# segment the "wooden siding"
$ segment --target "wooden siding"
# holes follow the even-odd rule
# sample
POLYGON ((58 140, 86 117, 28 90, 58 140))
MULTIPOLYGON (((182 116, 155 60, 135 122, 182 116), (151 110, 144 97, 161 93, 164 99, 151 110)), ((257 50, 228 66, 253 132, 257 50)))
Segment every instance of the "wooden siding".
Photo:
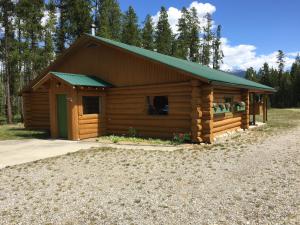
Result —
POLYGON ((130 88, 115 88, 108 90, 107 97, 106 111, 107 123, 106 125, 107 133, 120 135, 127 134, 130 127, 131 127, 137 130, 138 135, 142 136, 162 138, 168 138, 172 137, 174 133, 191 133, 191 87, 189 82, 185 82, 183 83, 140 87, 130 88), (168 96, 169 110, 169 115, 148 115, 147 108, 147 96, 168 96))
POLYGON ((48 90, 43 87, 34 92, 28 93, 23 93, 22 95, 23 101, 24 123, 25 128, 30 129, 50 129, 50 125, 49 104, 49 99, 48 90))
MULTIPOLYGON (((235 112, 233 113, 229 113, 217 115, 218 114, 214 115, 213 132, 215 137, 226 132, 239 129, 242 127, 242 121, 243 113, 241 112, 235 112)), ((227 97, 233 98, 233 102, 238 102, 242 100, 242 91, 239 89, 219 88, 215 88, 214 91, 214 102, 217 103, 225 103, 224 99, 227 97)))
POLYGON ((98 137, 105 134, 106 132, 106 125, 105 110, 106 106, 105 103, 106 97, 104 92, 102 91, 84 91, 80 90, 77 97, 78 99, 78 126, 79 138, 82 139, 93 138, 98 137), (100 114, 83 114, 82 101, 82 96, 99 96, 100 100, 99 103, 101 107, 101 109, 100 114))
POLYGON ((183 81, 187 81, 191 78, 179 71, 158 63, 124 51, 113 47, 98 43, 96 47, 83 47, 77 51, 74 52, 62 62, 60 65, 56 66, 55 71, 74 73, 80 73, 90 75, 95 75, 117 87, 144 85, 167 83, 171 83, 183 81))

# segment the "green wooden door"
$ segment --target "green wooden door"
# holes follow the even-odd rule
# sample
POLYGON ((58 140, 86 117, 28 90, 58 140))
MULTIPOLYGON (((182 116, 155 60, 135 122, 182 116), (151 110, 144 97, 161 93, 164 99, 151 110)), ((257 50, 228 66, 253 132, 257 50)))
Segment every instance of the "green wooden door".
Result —
POLYGON ((66 95, 62 94, 58 94, 60 95, 57 95, 57 116, 58 134, 60 138, 68 138, 68 130, 67 113, 67 100, 66 95))

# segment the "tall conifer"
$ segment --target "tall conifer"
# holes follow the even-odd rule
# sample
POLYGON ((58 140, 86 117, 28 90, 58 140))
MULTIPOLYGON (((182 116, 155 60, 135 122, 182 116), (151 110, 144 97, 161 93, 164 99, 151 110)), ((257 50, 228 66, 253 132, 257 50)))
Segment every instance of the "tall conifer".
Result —
POLYGON ((121 30, 121 17, 122 15, 119 4, 117 0, 95 0, 98 1, 98 4, 97 20, 96 25, 96 34, 102 37, 116 40, 120 40, 121 30))
POLYGON ((136 14, 132 6, 129 6, 129 8, 125 13, 124 17, 123 18, 123 22, 122 37, 121 41, 124 43, 131 45, 138 46, 140 46, 140 34, 138 24, 138 19, 136 14))
POLYGON ((199 36, 200 30, 200 22, 198 17, 198 13, 195 7, 192 7, 190 10, 190 14, 188 26, 189 26, 189 60, 193 62, 199 62, 200 58, 199 60, 200 54, 199 55, 200 48, 200 40, 199 36))
POLYGON ((149 15, 147 15, 145 20, 144 22, 144 26, 142 30, 141 41, 142 47, 149 50, 154 50, 154 27, 152 17, 149 15))
POLYGON ((213 41, 213 68, 216 69, 220 69, 221 63, 222 65, 224 55, 222 50, 221 47, 221 25, 218 25, 216 32, 216 34, 213 41))
POLYGON ((213 35, 212 30, 212 18, 210 14, 208 12, 205 17, 206 21, 206 24, 204 28, 203 40, 202 49, 202 53, 201 62, 204 66, 205 65, 209 66, 211 62, 212 48, 213 35))
POLYGON ((172 39, 173 41, 172 35, 172 31, 170 25, 168 21, 168 15, 165 7, 161 7, 159 19, 156 27, 155 36, 155 44, 157 52, 168 55, 171 55, 172 53, 172 39))
POLYGON ((186 59, 187 59, 189 51, 190 35, 191 37, 190 32, 189 26, 190 16, 189 12, 184 6, 181 11, 181 18, 179 18, 177 26, 178 28, 177 48, 176 51, 175 56, 179 58, 186 59))

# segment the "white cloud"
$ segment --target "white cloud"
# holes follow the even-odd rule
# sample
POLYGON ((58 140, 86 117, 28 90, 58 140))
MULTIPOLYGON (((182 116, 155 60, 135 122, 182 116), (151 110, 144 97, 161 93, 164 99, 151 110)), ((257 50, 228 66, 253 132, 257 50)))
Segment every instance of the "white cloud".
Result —
MULTIPOLYGON (((256 50, 256 46, 248 44, 243 44, 232 46, 227 38, 222 38, 222 49, 225 55, 221 69, 227 71, 241 70, 245 70, 250 67, 252 67, 258 70, 266 62, 272 67, 277 67, 277 50, 271 53, 266 55, 257 55, 256 50)), ((195 7, 197 10, 199 19, 202 26, 206 23, 204 16, 208 13, 212 14, 216 12, 216 7, 209 3, 203 3, 195 1, 189 5, 188 9, 195 7)), ((174 7, 171 7, 167 9, 170 24, 173 32, 177 34, 177 26, 178 20, 181 16, 181 10, 174 7)), ((294 61, 294 59, 299 52, 292 52, 286 53, 285 62, 285 68, 289 69, 294 61)), ((157 24, 159 17, 159 11, 152 17, 155 24, 157 24)), ((213 25, 213 28, 215 28, 214 23, 216 22, 212 21, 213 25)))
MULTIPOLYGON (((231 46, 226 38, 222 38, 222 49, 225 55, 224 59, 224 63, 221 67, 222 70, 231 70, 229 71, 238 70, 245 70, 250 67, 252 67, 257 70, 262 67, 262 65, 266 62, 272 67, 277 68, 277 50, 271 53, 266 55, 257 55, 256 51, 256 47, 252 45, 241 45, 231 46)), ((293 63, 295 59, 294 58, 298 54, 294 52, 292 53, 286 53, 285 61, 285 65, 286 69, 289 69, 293 63)))
MULTIPOLYGON (((216 11, 216 7, 213 5, 209 3, 202 3, 197 1, 193 1, 188 8, 189 9, 193 8, 194 6, 197 10, 199 19, 200 19, 200 24, 205 24, 205 21, 204 16, 208 13, 212 14, 216 11)), ((174 7, 170 7, 168 10, 167 8, 168 18, 172 31, 175 33, 177 33, 177 26, 178 20, 181 16, 181 9, 178 9, 174 7)), ((159 10, 156 15, 152 17, 155 24, 157 24, 159 17, 159 10)))
MULTIPOLYGON (((49 12, 48 10, 44 10, 43 14, 44 14, 41 20, 41 23, 44 28, 47 23, 49 19, 49 12)), ((60 17, 60 13, 58 9, 57 9, 55 13, 56 17, 56 22, 58 22, 60 17)))

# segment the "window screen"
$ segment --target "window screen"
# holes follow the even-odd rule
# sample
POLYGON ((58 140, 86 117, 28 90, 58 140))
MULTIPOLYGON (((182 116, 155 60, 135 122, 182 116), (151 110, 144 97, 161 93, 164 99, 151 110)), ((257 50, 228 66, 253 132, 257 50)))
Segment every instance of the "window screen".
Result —
POLYGON ((166 96, 147 96, 148 110, 148 114, 151 115, 168 115, 169 109, 168 101, 168 97, 166 96))
POLYGON ((97 96, 83 96, 82 99, 83 110, 83 114, 99 114, 100 112, 100 103, 99 99, 101 99, 97 96))

